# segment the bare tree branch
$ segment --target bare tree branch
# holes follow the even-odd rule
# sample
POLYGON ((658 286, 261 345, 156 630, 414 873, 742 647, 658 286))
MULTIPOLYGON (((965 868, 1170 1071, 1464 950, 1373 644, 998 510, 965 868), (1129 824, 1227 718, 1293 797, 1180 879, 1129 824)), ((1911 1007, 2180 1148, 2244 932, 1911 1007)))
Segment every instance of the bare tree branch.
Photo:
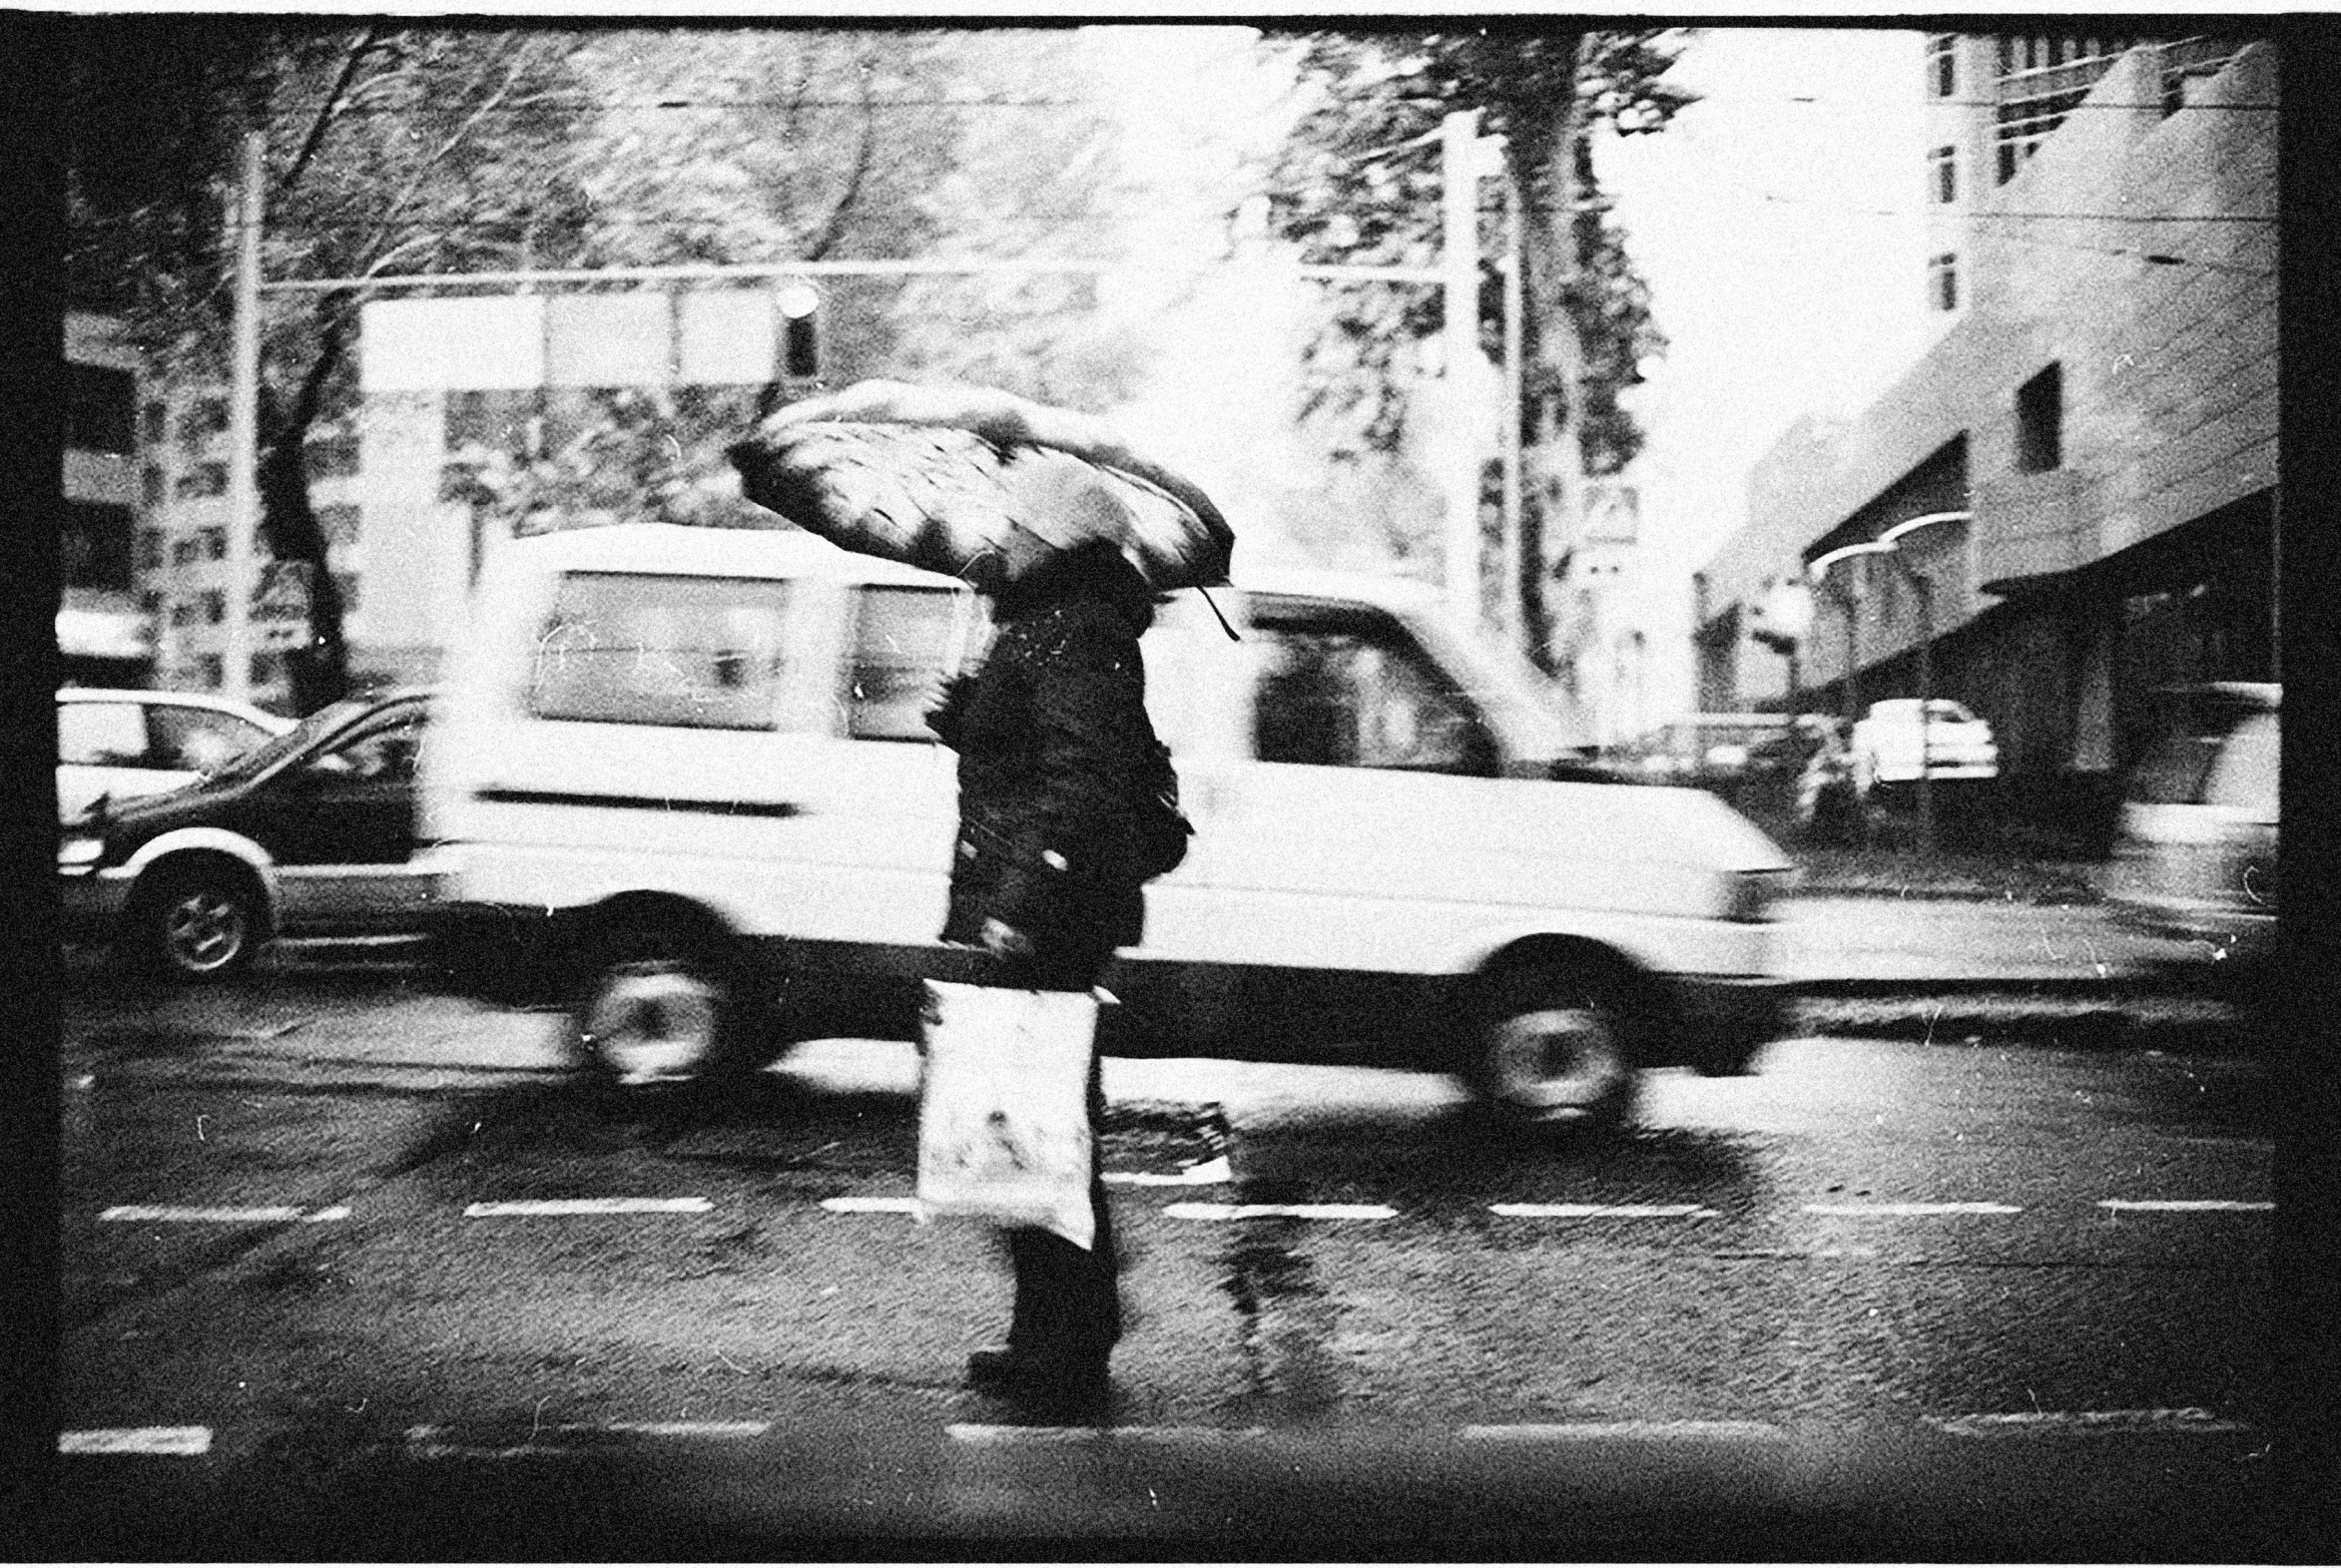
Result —
POLYGON ((382 40, 382 30, 369 27, 362 33, 345 58, 338 74, 292 163, 276 182, 271 192, 272 198, 281 197, 294 185, 312 160, 345 101, 360 65, 382 40))
MULTIPOLYGON (((503 78, 444 143, 422 161, 405 186, 386 207, 360 255, 378 245, 394 230, 406 207, 436 168, 459 149, 487 115, 494 111, 519 80, 530 62, 525 58, 511 59, 503 78)), ((525 54, 525 41, 509 35, 511 45, 506 56, 525 54)))
POLYGON ((860 76, 862 111, 854 163, 844 190, 823 223, 819 237, 809 249, 805 260, 823 261, 841 241, 875 160, 877 116, 873 108, 874 99, 869 72, 860 76))

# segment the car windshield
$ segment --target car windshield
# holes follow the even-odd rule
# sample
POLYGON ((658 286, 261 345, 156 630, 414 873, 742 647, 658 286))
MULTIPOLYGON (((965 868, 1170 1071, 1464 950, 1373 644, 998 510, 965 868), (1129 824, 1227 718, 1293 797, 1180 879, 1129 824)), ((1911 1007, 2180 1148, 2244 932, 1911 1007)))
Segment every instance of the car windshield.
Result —
POLYGON ((328 706, 302 721, 292 730, 231 761, 212 776, 215 782, 231 782, 255 777, 273 768, 284 760, 306 750, 321 737, 335 731, 372 706, 364 701, 346 700, 328 706))

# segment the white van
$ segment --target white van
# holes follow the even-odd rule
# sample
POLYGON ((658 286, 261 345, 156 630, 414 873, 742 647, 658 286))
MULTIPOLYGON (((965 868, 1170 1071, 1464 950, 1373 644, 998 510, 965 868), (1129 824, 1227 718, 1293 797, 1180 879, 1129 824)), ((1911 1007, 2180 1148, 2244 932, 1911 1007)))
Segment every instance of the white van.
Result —
MULTIPOLYGON (((1562 781, 1583 757, 1521 663, 1451 629, 1430 596, 1401 583, 1264 578, 1212 595, 1242 640, 1192 591, 1167 600, 1145 642, 1152 718, 1173 753, 1196 835, 1186 863, 1148 888, 1145 938, 1109 969, 1108 1053, 1364 1061, 1459 1071, 1500 1109, 1531 1121, 1609 1123, 1627 1111, 1638 1066, 1742 1074, 1781 1016, 1771 904, 1791 872, 1775 844, 1709 793, 1620 784, 1562 781)), ((939 944, 955 818, 955 759, 922 725, 940 671, 982 640, 980 602, 953 580, 846 553, 808 534, 629 524, 535 536, 498 552, 476 596, 476 626, 452 663, 423 777, 424 834, 450 887, 460 967, 492 984, 545 975, 566 990, 581 1064, 631 1082, 758 1066, 790 1041, 827 1036, 914 1038, 919 977, 965 974, 973 955, 939 944)))

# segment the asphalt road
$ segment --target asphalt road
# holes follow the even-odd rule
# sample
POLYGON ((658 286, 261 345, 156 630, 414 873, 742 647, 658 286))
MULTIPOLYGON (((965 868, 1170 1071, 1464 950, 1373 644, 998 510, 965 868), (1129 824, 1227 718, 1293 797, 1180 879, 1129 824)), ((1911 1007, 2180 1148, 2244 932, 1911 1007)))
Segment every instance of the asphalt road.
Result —
POLYGON ((984 1235, 908 1218, 914 1061, 904 1045, 816 1042, 745 1094, 610 1096, 560 1074, 555 1020, 436 997, 400 971, 312 973, 292 965, 216 991, 135 994, 86 965, 66 1003, 63 1437, 56 1526, 74 1556, 667 1557, 1132 1541, 1331 1557, 1365 1549, 1599 1556, 2265 1557, 2270 1159, 2268 1090, 2241 1022, 2197 1013, 2187 1029, 2040 1034, 1973 1020, 1954 1031, 1893 1026, 1780 1041, 1746 1081, 1653 1074, 1631 1136, 1564 1151, 1505 1136, 1436 1075, 1208 1062, 1108 1062, 1108 1148, 1132 1315, 1109 1429, 1021 1429, 959 1387, 960 1362, 1004 1317, 1005 1272, 984 1235))

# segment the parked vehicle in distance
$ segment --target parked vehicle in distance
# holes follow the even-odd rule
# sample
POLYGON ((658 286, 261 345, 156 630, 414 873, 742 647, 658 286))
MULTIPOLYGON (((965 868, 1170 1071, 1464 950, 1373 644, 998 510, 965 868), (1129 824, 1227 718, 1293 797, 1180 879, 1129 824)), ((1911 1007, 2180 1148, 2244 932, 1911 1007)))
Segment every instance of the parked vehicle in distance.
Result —
POLYGON ((2113 856, 2102 889, 2114 914, 2139 929, 2201 942, 2206 959, 2235 962, 2262 959, 2272 950, 2277 918, 2281 687, 2273 684, 2220 683, 2165 693, 2163 735, 2125 780, 2113 856))
POLYGON ((1798 757, 1794 717, 1785 713, 1705 714, 1686 715, 1656 729, 1635 746, 1637 772, 1648 782, 1707 788, 1728 796, 1744 784, 1785 772, 1793 775, 1798 757))
POLYGON ((57 692, 58 762, 56 779, 60 821, 82 814, 103 795, 118 799, 174 789, 208 776, 237 757, 293 729, 294 722, 251 705, 204 694, 161 691, 67 687, 57 692))
POLYGON ((1853 727, 1849 743, 1860 791, 1865 794, 1880 785, 1916 784, 1923 772, 1930 781, 1991 780, 1999 774, 1999 750, 1990 725, 1957 701, 1937 698, 1924 701, 1913 698, 1876 701, 1853 727))
POLYGON ((1797 726, 1807 752, 1795 778, 1793 810, 1798 827, 1812 842, 1845 843, 1854 840, 1863 831, 1865 806, 1848 738, 1850 727, 1843 721, 1823 714, 1800 715, 1797 726))
MULTIPOLYGON (((1196 836, 1185 864, 1149 886, 1145 940, 1113 963, 1103 1049, 1118 1055, 1199 1054, 1437 1066, 1467 1077, 1493 1106, 1531 1124, 1605 1125, 1624 1116, 1642 1066, 1743 1073, 1782 1019, 1771 903, 1791 868, 1771 840, 1706 793, 1567 781, 1585 751, 1515 658, 1453 629, 1430 594, 1393 582, 1266 577, 1213 595, 1243 637, 1232 641, 1198 593, 1171 596, 1145 640, 1151 715, 1175 759, 1196 836)), ((954 580, 845 553, 809 534, 626 524, 520 539, 489 561, 472 636, 457 652, 424 775, 424 831, 451 884, 450 935, 483 985, 533 971, 568 995, 579 1065, 633 1084, 752 1068, 806 1037, 915 1038, 920 978, 962 974, 976 955, 939 944, 956 823, 954 757, 925 731, 923 715, 982 604, 954 580)))
POLYGON ((63 919, 69 937, 106 939, 165 978, 210 981, 245 968, 270 936, 423 931, 438 899, 432 873, 409 862, 415 841, 414 775, 429 700, 423 693, 338 702, 192 784, 164 793, 106 802, 62 826, 58 855, 63 919))

